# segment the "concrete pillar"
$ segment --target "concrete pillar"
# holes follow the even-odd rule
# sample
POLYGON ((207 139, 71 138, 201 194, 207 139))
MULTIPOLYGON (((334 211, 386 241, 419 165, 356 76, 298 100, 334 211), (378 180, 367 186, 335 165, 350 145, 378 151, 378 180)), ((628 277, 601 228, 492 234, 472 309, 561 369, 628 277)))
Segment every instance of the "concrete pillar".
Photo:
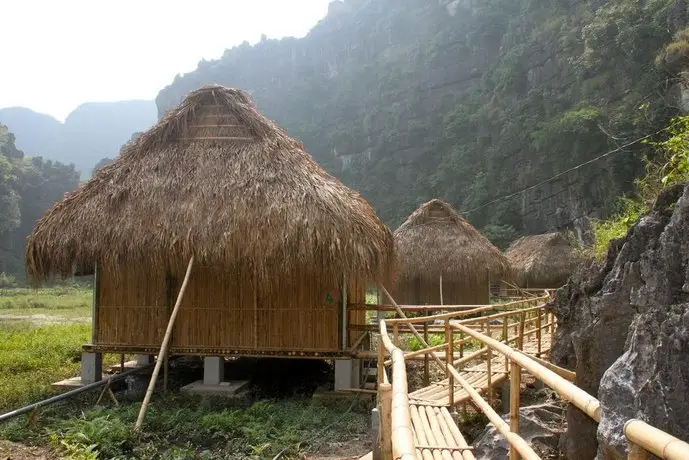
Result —
POLYGON ((82 352, 81 365, 81 380, 83 384, 88 384, 102 380, 102 354, 98 353, 82 352))
POLYGON ((204 357, 204 370, 203 385, 219 385, 224 379, 224 358, 220 357, 204 357))
POLYGON ((335 391, 347 388, 357 388, 360 386, 361 376, 361 360, 355 359, 340 359, 335 361, 335 391))
POLYGON ((510 380, 504 380, 501 386, 501 400, 502 404, 503 414, 509 414, 510 410, 510 389, 511 387, 510 380))
POLYGON ((372 409, 371 414, 371 430, 373 437, 374 442, 372 451, 373 453, 373 460, 382 460, 382 455, 380 447, 380 421, 379 419, 380 415, 377 407, 372 409))
POLYGON ((136 357, 136 362, 137 367, 141 367, 149 365, 153 363, 153 355, 145 354, 137 354, 136 357))

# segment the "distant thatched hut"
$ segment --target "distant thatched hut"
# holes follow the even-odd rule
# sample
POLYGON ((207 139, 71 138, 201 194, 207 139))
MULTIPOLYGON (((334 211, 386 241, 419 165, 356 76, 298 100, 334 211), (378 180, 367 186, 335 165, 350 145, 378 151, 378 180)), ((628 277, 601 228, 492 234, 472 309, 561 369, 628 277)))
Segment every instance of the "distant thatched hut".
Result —
POLYGON ((347 337, 347 325, 360 320, 363 312, 346 311, 349 304, 364 303, 365 282, 386 282, 394 259, 392 234, 360 195, 329 175, 303 150, 303 146, 262 115, 246 95, 239 90, 210 85, 190 93, 179 107, 169 112, 159 123, 130 143, 113 163, 100 169, 93 178, 52 207, 38 223, 27 241, 26 258, 29 276, 38 283, 53 276, 96 271, 93 339, 86 351, 152 353, 158 350, 190 256, 194 255, 195 263, 176 323, 171 344, 171 354, 344 356, 354 337, 347 337))
POLYGON ((525 236, 517 240, 507 249, 506 256, 514 268, 516 280, 520 287, 529 288, 556 288, 562 286, 583 259, 579 252, 561 233, 549 233, 539 235, 525 236))
POLYGON ((394 233, 399 263, 399 281, 393 297, 399 302, 406 304, 416 304, 439 305, 441 276, 442 277, 443 304, 487 304, 489 300, 489 280, 500 278, 510 273, 510 266, 504 255, 477 230, 454 210, 448 203, 435 199, 420 206, 394 233))

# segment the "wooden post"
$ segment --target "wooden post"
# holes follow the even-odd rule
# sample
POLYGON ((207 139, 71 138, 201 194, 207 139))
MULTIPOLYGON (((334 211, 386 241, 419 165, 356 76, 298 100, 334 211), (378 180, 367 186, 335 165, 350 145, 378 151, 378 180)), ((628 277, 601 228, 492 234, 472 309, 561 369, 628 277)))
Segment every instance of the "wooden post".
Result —
POLYGON ((459 357, 462 358, 463 358, 464 354, 463 350, 464 348, 464 340, 463 342, 464 337, 464 333, 461 331, 460 330, 459 337, 460 340, 459 345, 459 357))
POLYGON ((398 323, 394 323, 393 326, 393 342, 395 346, 399 347, 399 328, 398 323))
POLYGON ((525 312, 522 311, 520 317, 519 327, 518 342, 518 348, 520 351, 523 350, 524 343, 524 338, 525 316, 525 312))
POLYGON ((450 371, 450 367, 453 366, 454 359, 453 358, 453 332, 450 326, 450 320, 448 317, 445 321, 445 339, 447 343, 446 356, 446 371, 448 379, 449 391, 449 403, 450 407, 454 407, 454 378, 450 371))
POLYGON ((163 388, 165 393, 167 393, 168 389, 169 371, 169 355, 166 351, 164 358, 164 364, 163 362, 164 371, 164 379, 163 388))
MULTIPOLYGON (((502 342, 503 342, 507 345, 509 345, 508 340, 509 340, 508 335, 508 322, 509 316, 504 316, 502 319, 502 342)), ((509 373, 509 359, 506 355, 505 357, 505 361, 504 368, 505 373, 509 373)))
POLYGON ((542 343, 541 318, 542 310, 537 310, 536 323, 537 346, 537 357, 541 357, 542 343))
POLYGON ((164 360, 160 358, 166 355, 175 320, 185 291, 189 280, 194 260, 194 255, 190 259, 184 279, 168 324, 155 367, 140 410, 135 426, 135 431, 140 431, 148 405, 150 401, 161 366, 164 360))
POLYGON ((381 448, 382 458, 385 460, 393 460, 392 447, 392 385, 388 383, 382 383, 379 388, 380 402, 380 407, 379 418, 380 422, 381 448))
POLYGON ((258 297, 257 292, 258 282, 258 278, 254 270, 253 289, 253 325, 253 336, 254 349, 258 351, 258 344, 259 340, 258 336, 259 332, 258 321, 259 323, 258 304, 258 297))
MULTIPOLYGON (((492 405, 493 399, 492 374, 492 348, 486 347, 486 361, 487 383, 487 399, 489 404, 492 405)), ((486 321, 486 335, 491 337, 491 327, 489 321, 486 321)))
POLYGON ((444 305, 443 300, 443 281, 442 274, 441 274, 439 279, 440 301, 440 305, 444 305))
POLYGON ((98 315, 99 309, 100 285, 100 281, 98 265, 96 262, 94 265, 94 285, 92 305, 92 334, 91 343, 96 344, 98 340, 99 326, 98 315))
POLYGON ((629 441, 628 444, 628 453, 627 460, 649 460, 650 456, 642 447, 629 441))
MULTIPOLYGON (((519 413, 520 399, 521 377, 521 368, 517 363, 513 362, 511 364, 510 391, 510 431, 516 434, 519 434, 519 413)), ((510 445, 509 460, 519 460, 520 456, 514 446, 510 445)))
POLYGON ((384 379, 385 365, 384 363, 385 359, 385 349, 383 339, 379 334, 378 340, 377 351, 378 355, 377 366, 377 382, 380 387, 380 383, 384 383, 384 379))
POLYGON ((347 309, 348 303, 347 280, 346 276, 343 275, 342 290, 342 350, 347 350, 348 338, 348 314, 347 309))
MULTIPOLYGON (((425 352, 424 357, 424 366, 423 385, 426 386, 430 385, 429 366, 429 354, 425 352)), ((428 323, 427 320, 424 324, 424 329, 423 333, 424 341, 428 344, 428 323)), ((425 316, 429 316, 429 311, 425 311, 425 316)))

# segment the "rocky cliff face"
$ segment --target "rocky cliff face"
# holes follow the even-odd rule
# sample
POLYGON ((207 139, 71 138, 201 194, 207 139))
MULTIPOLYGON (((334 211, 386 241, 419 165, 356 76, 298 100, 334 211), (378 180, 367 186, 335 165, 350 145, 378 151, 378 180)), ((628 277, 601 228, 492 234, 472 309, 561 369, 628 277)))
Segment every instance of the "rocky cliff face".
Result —
POLYGON ((564 444, 567 457, 572 459, 625 458, 626 445, 622 431, 623 421, 637 417, 679 436, 689 437, 689 423, 685 415, 689 409, 689 401, 685 396, 689 382, 689 315, 686 302, 689 298, 689 190, 679 186, 663 191, 650 213, 633 226, 625 237, 612 245, 604 263, 571 280, 557 295, 553 308, 558 318, 558 332, 551 354, 552 361, 577 371, 576 384, 599 399, 603 408, 600 427, 575 407, 569 407, 567 415, 568 428, 564 444))
POLYGON ((519 232, 532 233, 575 227, 588 216, 602 217, 620 194, 629 191, 632 180, 641 170, 641 144, 631 148, 640 154, 615 155, 553 181, 543 181, 629 141, 663 127, 675 110, 663 90, 668 73, 658 71, 653 64, 656 55, 687 19, 683 0, 581 0, 536 1, 528 0, 349 0, 333 2, 327 16, 302 39, 263 40, 253 46, 246 43, 226 51, 219 60, 201 62, 196 71, 177 77, 156 99, 160 115, 179 103, 188 91, 213 82, 248 90, 261 110, 300 140, 319 163, 363 194, 387 223, 395 227, 422 202, 435 197, 451 202, 478 227, 494 224, 509 225, 519 232), (538 183, 543 183, 529 192, 474 210, 487 202, 538 183))

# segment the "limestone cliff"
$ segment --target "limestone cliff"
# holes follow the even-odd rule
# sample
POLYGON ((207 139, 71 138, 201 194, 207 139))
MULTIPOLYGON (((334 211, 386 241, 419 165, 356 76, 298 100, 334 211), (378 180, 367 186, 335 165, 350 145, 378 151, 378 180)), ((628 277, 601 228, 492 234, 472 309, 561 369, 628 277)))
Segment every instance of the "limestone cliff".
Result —
POLYGON ((689 439, 689 400, 685 396, 689 386, 689 205, 689 187, 677 186, 662 192, 651 211, 632 227, 624 238, 613 243, 603 264, 575 277, 557 293, 553 307, 558 319, 557 336, 550 357, 558 364, 574 369, 577 374, 576 384, 601 400, 602 418, 599 426, 576 408, 569 406, 567 417, 568 427, 564 444, 567 457, 572 459, 625 458, 626 445, 622 431, 623 422, 630 418, 638 417, 677 436, 689 439))

